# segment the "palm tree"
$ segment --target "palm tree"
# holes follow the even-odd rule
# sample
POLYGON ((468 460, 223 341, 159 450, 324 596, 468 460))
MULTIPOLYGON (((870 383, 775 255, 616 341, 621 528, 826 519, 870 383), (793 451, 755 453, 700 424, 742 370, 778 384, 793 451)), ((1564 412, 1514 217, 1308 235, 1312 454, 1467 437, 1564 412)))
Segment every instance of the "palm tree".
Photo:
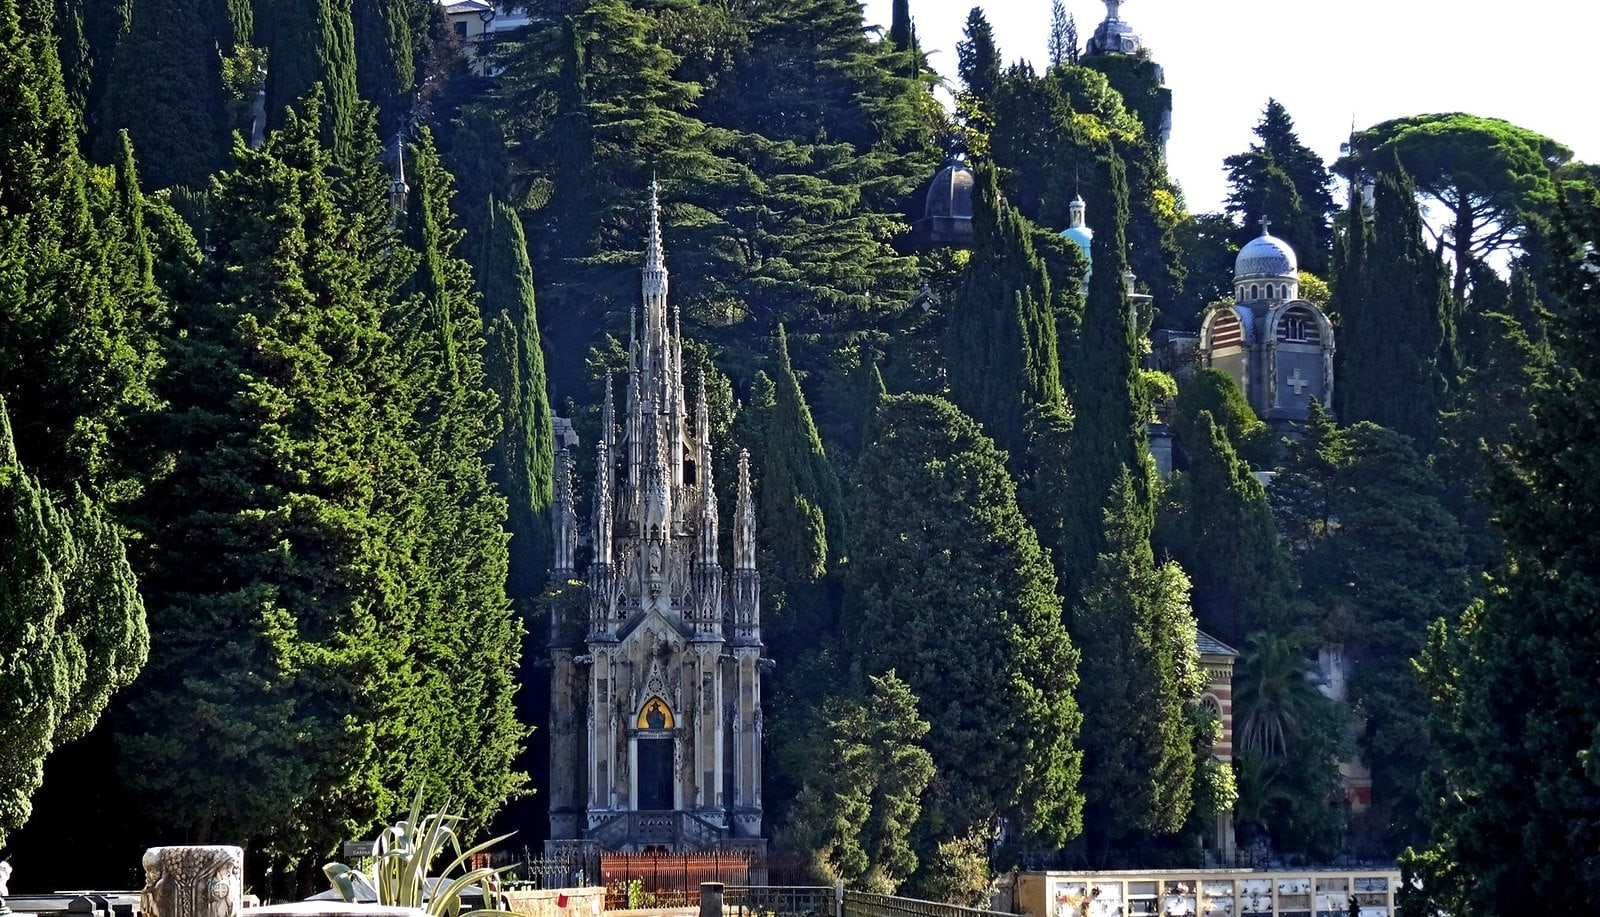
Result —
POLYGON ((1322 699, 1314 683, 1308 678, 1309 662, 1297 646, 1288 639, 1259 631, 1248 638, 1236 672, 1234 700, 1235 744, 1239 751, 1268 758, 1287 754, 1292 736, 1305 724, 1308 715, 1322 699))

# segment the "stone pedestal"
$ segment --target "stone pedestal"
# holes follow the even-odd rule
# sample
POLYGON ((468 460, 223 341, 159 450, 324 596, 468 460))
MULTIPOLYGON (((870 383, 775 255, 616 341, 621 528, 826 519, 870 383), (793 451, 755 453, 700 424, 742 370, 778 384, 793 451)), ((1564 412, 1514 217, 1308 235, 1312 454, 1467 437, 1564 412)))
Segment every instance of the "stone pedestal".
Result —
POLYGON ((242 849, 235 846, 170 846, 149 848, 142 858, 147 878, 140 905, 142 917, 239 917, 242 907, 242 849))

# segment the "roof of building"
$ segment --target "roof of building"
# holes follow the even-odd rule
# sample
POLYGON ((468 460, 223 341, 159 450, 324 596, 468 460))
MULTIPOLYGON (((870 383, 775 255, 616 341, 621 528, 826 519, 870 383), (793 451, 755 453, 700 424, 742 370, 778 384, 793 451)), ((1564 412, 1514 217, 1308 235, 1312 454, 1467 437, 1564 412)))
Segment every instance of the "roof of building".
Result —
POLYGON ((1235 270, 1235 281, 1258 277, 1297 277, 1297 258, 1291 246, 1283 240, 1274 236, 1264 226, 1262 235, 1252 240, 1242 247, 1236 259, 1235 270))
POLYGON ((957 155, 951 155, 936 175, 929 189, 926 199, 925 218, 945 217, 970 220, 973 215, 972 199, 974 182, 974 175, 969 165, 957 155))
POLYGON ((1235 657, 1239 655, 1238 651, 1203 631, 1197 631, 1196 647, 1199 653, 1205 655, 1235 657))

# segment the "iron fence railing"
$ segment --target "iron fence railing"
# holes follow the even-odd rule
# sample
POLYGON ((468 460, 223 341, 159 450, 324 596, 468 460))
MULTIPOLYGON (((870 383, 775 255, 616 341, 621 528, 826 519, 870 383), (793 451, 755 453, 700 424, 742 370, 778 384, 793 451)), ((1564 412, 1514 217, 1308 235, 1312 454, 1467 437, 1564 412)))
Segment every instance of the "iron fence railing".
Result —
POLYGON ((723 893, 724 917, 812 917, 838 917, 838 899, 836 889, 830 886, 726 886, 723 893))
POLYGON ((1013 915, 935 902, 860 892, 846 891, 843 896, 843 917, 1015 917, 1013 915))

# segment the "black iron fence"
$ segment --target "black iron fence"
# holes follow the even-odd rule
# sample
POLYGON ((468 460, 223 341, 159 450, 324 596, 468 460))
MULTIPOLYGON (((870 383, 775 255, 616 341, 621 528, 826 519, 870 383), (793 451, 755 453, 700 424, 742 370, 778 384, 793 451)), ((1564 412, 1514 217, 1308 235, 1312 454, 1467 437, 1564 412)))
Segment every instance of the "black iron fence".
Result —
POLYGON ((1013 915, 922 900, 850 891, 845 891, 843 897, 843 917, 1016 917, 1013 915))
POLYGON ((836 888, 829 886, 726 886, 723 893, 724 917, 829 917, 838 917, 839 897, 836 888))

